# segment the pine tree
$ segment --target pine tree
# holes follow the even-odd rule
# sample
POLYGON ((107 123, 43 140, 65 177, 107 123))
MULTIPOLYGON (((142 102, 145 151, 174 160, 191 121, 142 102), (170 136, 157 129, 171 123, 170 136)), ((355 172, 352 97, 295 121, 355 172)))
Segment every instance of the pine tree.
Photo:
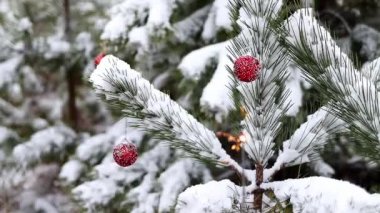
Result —
POLYGON ((85 68, 92 69, 93 65, 92 57, 96 39, 102 28, 101 24, 103 12, 95 10, 98 5, 102 9, 106 4, 98 2, 75 1, 67 8, 66 15, 71 17, 70 41, 65 35, 64 6, 63 1, 54 1, 6 0, 0 2, 0 45, 2 49, 0 57, 0 70, 1 75, 0 86, 0 189, 1 211, 12 212, 18 211, 25 212, 45 211, 50 212, 58 209, 69 212, 74 211, 75 205, 59 186, 54 185, 60 170, 60 163, 65 161, 81 137, 75 130, 88 131, 100 131, 110 122, 110 116, 104 105, 97 100, 95 95, 92 91, 80 84, 81 73, 85 68), (76 94, 72 93, 69 99, 69 87, 63 79, 71 68, 77 75, 71 79, 72 85, 76 86, 76 94), (74 118, 72 112, 66 111, 69 100, 76 100, 75 109, 83 112, 74 118), (88 29, 83 26, 96 26, 95 23, 101 27, 88 29))
MULTIPOLYGON (((202 116, 208 114, 200 110, 199 101, 203 88, 208 82, 210 77, 194 80, 190 78, 182 80, 186 67, 180 65, 181 61, 185 63, 186 54, 210 43, 210 48, 201 48, 199 53, 210 53, 196 71, 200 74, 208 68, 212 72, 218 60, 215 47, 222 48, 220 44, 216 45, 211 43, 222 41, 227 38, 217 35, 232 29, 228 17, 227 1, 217 1, 122 1, 110 10, 110 20, 107 24, 101 36, 106 42, 106 51, 114 53, 128 59, 137 66, 145 70, 144 75, 153 81, 156 86, 162 89, 172 91, 171 95, 180 101, 190 109, 202 116), (220 23, 216 22, 216 16, 224 18, 227 23, 220 23), (198 85, 198 80, 205 82, 198 85)), ((150 136, 129 127, 133 119, 120 120, 104 134, 93 136, 77 147, 73 162, 69 161, 61 173, 64 178, 65 171, 71 171, 70 165, 85 164, 95 168, 95 175, 79 180, 81 184, 73 189, 74 197, 81 201, 87 209, 101 209, 121 203, 120 207, 113 211, 129 209, 134 212, 160 211, 169 211, 174 206, 178 194, 194 183, 206 182, 212 178, 210 172, 204 165, 189 159, 182 159, 181 151, 160 144, 150 136), (124 169, 117 166, 112 159, 112 147, 114 143, 118 143, 126 139, 135 143, 139 148, 139 159, 134 166, 124 169), (102 184, 107 184, 108 188, 100 193, 93 193, 102 184)), ((209 125, 217 125, 212 115, 209 125)))
POLYGON ((311 9, 299 9, 284 20, 282 14, 282 1, 237 1, 231 3, 238 16, 239 33, 223 46, 229 51, 224 60, 229 69, 222 71, 216 71, 214 77, 224 80, 236 73, 236 62, 246 55, 255 57, 261 65, 258 78, 251 82, 243 82, 233 77, 230 81, 230 94, 236 94, 235 103, 228 105, 241 107, 246 114, 240 123, 242 133, 239 139, 243 142, 242 148, 255 165, 255 170, 246 169, 238 164, 222 147, 214 132, 199 122, 183 108, 168 96, 155 88, 128 64, 113 56, 106 56, 92 74, 90 80, 97 92, 107 103, 119 107, 124 115, 130 119, 133 125, 153 135, 157 140, 166 142, 178 150, 183 150, 187 156, 222 167, 230 167, 249 183, 245 186, 239 186, 228 180, 214 181, 192 187, 179 195, 176 207, 178 212, 211 210, 217 212, 228 210, 269 211, 275 208, 284 209, 289 202, 294 211, 312 212, 324 207, 327 211, 343 212, 379 211, 380 202, 378 194, 371 195, 362 189, 349 183, 328 178, 316 177, 271 181, 274 174, 285 167, 310 162, 320 159, 318 151, 337 133, 346 132, 359 141, 366 151, 372 149, 370 157, 376 159, 378 140, 378 94, 375 83, 370 79, 376 62, 359 73, 350 59, 335 43, 331 36, 315 19, 311 9), (283 89, 290 74, 289 61, 300 67, 302 72, 309 81, 328 101, 307 119, 288 139, 276 144, 275 139, 288 128, 283 125, 283 120, 289 108, 291 92, 283 89), (268 163, 271 158, 277 159, 270 168, 268 163), (344 190, 344 197, 340 194, 344 190))
MULTIPOLYGON (((377 60, 367 62, 357 73, 360 63, 352 63, 345 54, 346 48, 339 48, 309 10, 286 11, 285 1, 244 0, 172 0, 54 1, 6 0, 0 2, 0 75, 0 211, 45 212, 204 212, 253 212, 261 208, 265 211, 316 211, 324 207, 340 212, 356 211, 378 212, 378 194, 371 195, 350 183, 327 178, 315 177, 288 179, 281 174, 295 168, 300 177, 310 173, 323 176, 332 176, 335 170, 327 163, 338 164, 361 158, 367 165, 370 160, 377 160, 376 124, 377 94, 372 92, 377 80, 377 60), (139 158, 134 164, 126 168, 118 166, 113 159, 113 146, 120 143, 137 145, 139 158), (93 90, 80 79, 82 75, 87 79, 91 74, 92 85, 104 101, 97 100, 93 90), (94 55, 107 53, 117 55, 104 57, 94 73, 94 55), (332 78, 345 79, 346 84, 336 85, 337 80, 326 81, 325 74, 332 78), (336 68, 330 64, 353 64, 354 69, 336 68), (325 145, 333 159, 326 163, 324 153, 325 145), (344 149, 352 159, 336 160, 343 157, 340 149, 344 149), (350 76, 362 83, 370 87, 354 85, 350 76), (368 99, 361 99, 364 91, 369 91, 368 99), (260 73, 245 73, 255 67, 260 73), (111 104, 111 112, 105 108, 104 103, 111 104), (305 163, 311 170, 303 172, 305 163), (342 75, 331 70, 343 70, 342 75), (353 113, 347 113, 342 109, 350 109, 353 113), (111 84, 108 88, 99 87, 111 84)), ((377 59, 377 54, 364 55, 366 60, 377 59)), ((363 49, 370 47, 365 40, 363 49)))

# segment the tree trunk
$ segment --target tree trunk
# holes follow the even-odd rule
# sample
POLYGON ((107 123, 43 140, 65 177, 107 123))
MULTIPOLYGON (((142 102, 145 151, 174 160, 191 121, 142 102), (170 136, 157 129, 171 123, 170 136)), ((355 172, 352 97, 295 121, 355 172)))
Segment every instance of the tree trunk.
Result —
POLYGON ((258 188, 254 191, 254 195, 253 208, 261 212, 262 210, 262 203, 263 191, 260 187, 260 186, 263 181, 263 173, 264 169, 263 165, 259 164, 256 164, 256 185, 258 188))
MULTIPOLYGON (((78 114, 76 104, 76 87, 77 81, 76 77, 75 72, 72 68, 67 66, 67 64, 65 64, 65 69, 66 79, 68 90, 68 108, 69 118, 72 126, 75 130, 77 128, 78 116, 78 114)), ((70 0, 63 0, 64 14, 64 18, 65 26, 64 24, 65 39, 69 42, 71 42, 71 37, 70 16, 70 0)))
POLYGON ((75 130, 77 128, 77 124, 78 116, 76 104, 76 86, 77 82, 75 76, 76 76, 74 72, 71 70, 66 70, 66 78, 68 89, 68 109, 70 121, 72 125, 72 126, 75 130))
POLYGON ((64 14, 64 24, 65 24, 64 28, 65 36, 67 40, 70 40, 70 35, 71 31, 70 24, 70 0, 63 0, 64 14))

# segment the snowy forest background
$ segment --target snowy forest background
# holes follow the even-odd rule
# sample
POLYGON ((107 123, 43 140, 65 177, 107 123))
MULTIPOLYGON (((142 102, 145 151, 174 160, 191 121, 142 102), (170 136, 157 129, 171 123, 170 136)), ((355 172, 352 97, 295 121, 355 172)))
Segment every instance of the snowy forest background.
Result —
MULTIPOLYGON (((229 20, 228 0, 59 0, 0 0, 0 212, 173 212, 179 194, 191 186, 213 180, 229 179, 238 183, 240 178, 232 171, 223 170, 183 157, 183 152, 158 142, 149 135, 127 126, 129 120, 123 119, 120 111, 110 108, 97 97, 87 79, 95 68, 94 59, 99 52, 111 53, 128 62, 137 70, 144 71, 143 76, 151 81, 156 88, 166 92, 200 121, 214 131, 235 132, 240 112, 231 110, 233 106, 226 96, 228 89, 224 86, 229 77, 224 75, 225 43, 231 36, 234 23, 229 20), (126 168, 119 167, 112 160, 112 147, 125 137, 138 146, 139 159, 133 166, 126 168)), ((312 2, 287 0, 286 4, 314 4, 318 19, 330 29, 342 49, 357 56, 359 66, 380 57, 380 3, 376 0, 316 0, 312 2)), ((277 173, 274 180, 318 175, 347 180, 371 192, 380 192, 380 170, 379 161, 358 155, 363 147, 342 134, 331 140, 320 154, 321 158, 309 166, 301 165, 286 168, 277 173)), ((316 90, 302 78, 295 66, 294 71, 288 80, 289 89, 296 95, 290 97, 294 103, 287 113, 286 125, 291 133, 313 112, 321 106, 324 101, 317 97, 316 90)), ((253 167, 227 138, 220 137, 221 144, 233 158, 247 168, 253 167)))

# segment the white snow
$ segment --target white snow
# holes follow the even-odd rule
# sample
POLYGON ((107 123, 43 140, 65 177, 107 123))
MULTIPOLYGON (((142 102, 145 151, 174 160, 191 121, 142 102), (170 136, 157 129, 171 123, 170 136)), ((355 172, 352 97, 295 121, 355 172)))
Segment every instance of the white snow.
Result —
POLYGON ((366 63, 362 66, 361 71, 365 76, 375 83, 376 83, 376 88, 379 89, 380 73, 380 57, 372 61, 366 63))
POLYGON ((48 127, 49 125, 49 123, 44 119, 40 118, 36 118, 32 120, 31 124, 34 130, 41 130, 48 127))
POLYGON ((152 84, 155 88, 160 89, 165 86, 168 81, 170 78, 172 73, 169 71, 165 72, 164 72, 160 74, 156 77, 155 77, 153 82, 152 83, 152 84))
POLYGON ((248 2, 248 8, 244 8, 247 9, 253 14, 256 14, 257 16, 268 17, 272 18, 275 17, 281 8, 283 4, 283 1, 281 0, 251 0, 248 2), (272 9, 272 13, 267 11, 271 11, 272 9))
POLYGON ((21 71, 23 81, 23 85, 27 91, 34 92, 38 93, 43 92, 44 87, 43 87, 42 83, 39 78, 36 74, 34 70, 29 66, 23 66, 20 71, 21 71))
MULTIPOLYGON (((25 116, 25 112, 15 107, 11 104, 4 100, 0 98, 0 108, 4 113, 8 114, 11 119, 12 117, 12 121, 14 121, 18 122, 20 120, 25 116)), ((7 121, 10 122, 12 122, 11 121, 7 121)), ((5 121, 4 123, 6 123, 5 121)))
POLYGON ((144 52, 149 50, 150 42, 149 37, 146 26, 141 26, 143 27, 136 27, 131 30, 128 35, 129 40, 129 44, 134 46, 138 48, 137 49, 144 52))
POLYGON ((219 50, 218 64, 213 76, 210 81, 203 90, 203 92, 200 101, 201 106, 212 113, 215 113, 216 121, 221 122, 227 116, 229 111, 234 108, 234 104, 231 98, 231 91, 229 87, 233 84, 232 77, 226 67, 232 67, 232 63, 228 57, 227 49, 225 47, 219 50))
POLYGON ((328 164, 320 158, 316 159, 315 159, 309 163, 312 165, 310 165, 313 170, 319 175, 321 176, 330 177, 335 174, 335 172, 333 168, 328 164))
POLYGON ((103 39, 114 41, 118 39, 134 39, 136 42, 137 35, 141 35, 142 29, 144 29, 144 37, 142 40, 147 40, 148 35, 153 36, 160 36, 164 34, 165 30, 171 29, 170 18, 173 10, 176 6, 178 0, 139 0, 137 1, 125 1, 114 6, 109 13, 111 20, 106 25, 101 37, 103 39), (136 25, 140 27, 139 33, 130 33, 136 29, 136 25), (145 24, 145 19, 147 20, 145 24))
POLYGON ((16 132, 12 131, 12 130, 2 126, 0 126, 0 148, 1 146, 1 145, 7 142, 8 140, 13 139, 18 139, 18 136, 16 132))
POLYGON ((290 149, 285 149, 281 152, 280 152, 273 166, 269 169, 265 169, 264 172, 264 181, 269 179, 270 178, 278 171, 288 164, 291 163, 297 159, 300 155, 296 150, 290 149))
POLYGON ((49 48, 44 54, 45 58, 49 59, 54 58, 66 53, 70 50, 71 46, 69 42, 65 41, 62 37, 64 36, 55 35, 47 38, 47 43, 49 47, 49 48))
POLYGON ((114 41, 121 38, 124 39, 126 38, 127 32, 126 20, 123 16, 120 15, 113 17, 106 25, 103 32, 103 33, 101 36, 101 38, 105 40, 107 39, 113 41, 114 41))
POLYGON ((23 98, 22 90, 21 86, 18 82, 14 82, 16 83, 10 84, 7 88, 7 93, 9 97, 10 95, 9 101, 14 102, 21 102, 23 98))
POLYGON ((99 161, 99 159, 107 153, 112 151, 113 143, 114 142, 112 137, 110 137, 106 134, 98 134, 96 135, 91 137, 82 142, 77 148, 76 150, 76 154, 75 154, 78 159, 84 162, 87 162, 91 164, 94 164, 99 161))
POLYGON ((54 126, 37 132, 33 134, 30 140, 16 146, 13 150, 13 156, 20 164, 25 165, 38 161, 44 156, 53 154, 60 155, 64 153, 63 150, 69 146, 74 144, 76 135, 74 131, 69 128, 65 126, 54 126))
POLYGON ((99 5, 96 5, 92 2, 77 2, 76 9, 77 7, 82 14, 83 14, 94 11, 98 8, 95 7, 99 5))
POLYGON ((291 103, 291 105, 286 113, 289 116, 296 116, 299 111, 302 104, 303 95, 302 86, 303 86, 307 88, 311 86, 305 79, 302 74, 300 70, 294 65, 296 64, 290 64, 288 68, 289 77, 288 78, 285 83, 285 86, 286 90, 290 91, 290 94, 288 98, 287 102, 291 103))
POLYGON ((289 34, 287 38, 291 43, 295 44, 299 44, 301 40, 301 35, 303 35, 307 42, 315 59, 319 60, 317 61, 326 60, 331 61, 333 66, 338 66, 345 67, 348 69, 353 69, 354 66, 352 62, 349 58, 341 49, 335 42, 330 34, 326 29, 321 26, 313 15, 313 12, 311 8, 304 8, 296 11, 284 24, 285 29, 287 30, 289 34))
POLYGON ((11 193, 14 189, 16 187, 23 183, 25 180, 25 175, 21 170, 14 167, 10 167, 12 168, 2 169, 0 171, 0 192, 3 194, 7 194, 11 193))
POLYGON ((205 184, 196 185, 188 188, 182 193, 179 195, 176 207, 176 212, 181 213, 204 212, 221 212, 232 209, 234 201, 234 198, 240 198, 240 196, 242 189, 241 187, 237 186, 229 180, 223 180, 218 182, 216 181, 211 181, 205 184))
POLYGON ((75 39, 75 44, 76 42, 75 48, 77 48, 79 50, 83 51, 86 57, 91 57, 91 54, 95 46, 93 42, 92 41, 92 37, 90 33, 88 32, 80 32, 75 39))
POLYGON ((331 134, 343 131, 345 127, 343 122, 327 112, 329 110, 325 107, 323 107, 307 117, 307 121, 302 124, 294 133, 291 138, 283 143, 284 150, 287 149, 293 149, 298 151, 301 155, 302 161, 307 161, 309 156, 316 152, 318 149, 322 148, 329 138, 331 134))
POLYGON ((44 212, 55 213, 59 213, 59 211, 48 201, 42 198, 37 198, 34 204, 34 210, 40 212, 38 211, 44 212))
MULTIPOLYGON (((93 72, 90 77, 89 80, 93 84, 96 89, 100 89, 105 91, 108 92, 112 92, 116 89, 107 81, 107 69, 112 68, 113 66, 117 67, 121 67, 127 70, 131 69, 129 65, 124 62, 120 60, 116 60, 115 57, 114 57, 110 55, 106 55, 101 61, 101 62, 93 72)), ((119 76, 116 77, 124 77, 119 75, 119 74, 115 72, 116 73, 112 73, 119 76)), ((131 73, 135 75, 140 75, 140 74, 136 72, 137 73, 131 73)))
POLYGON ((214 60, 218 61, 220 56, 221 52, 225 53, 226 52, 222 50, 226 47, 227 42, 221 42, 223 43, 212 44, 214 45, 209 45, 191 52, 184 57, 183 58, 181 62, 178 66, 185 78, 187 78, 195 80, 199 80, 202 74, 206 71, 207 65, 211 65, 209 64, 214 60))
POLYGON ((154 190, 153 189, 155 182, 155 174, 149 173, 144 176, 140 185, 134 188, 128 192, 127 196, 130 202, 135 202, 136 204, 134 207, 133 211, 130 213, 154 213, 155 207, 157 206, 158 200, 158 193, 149 193, 154 190))
POLYGON ((61 97, 57 96, 52 93, 48 93, 37 97, 38 98, 38 102, 37 100, 35 104, 38 106, 39 110, 44 111, 47 115, 48 119, 55 121, 59 121, 62 119, 63 113, 64 104, 65 104, 61 97))
POLYGON ((374 82, 370 79, 366 77, 360 72, 354 69, 347 69, 344 67, 335 67, 330 66, 326 68, 326 78, 332 79, 333 85, 341 91, 341 94, 344 98, 344 102, 338 102, 337 104, 342 105, 335 108, 341 109, 349 107, 354 109, 357 112, 354 117, 351 117, 353 124, 370 135, 375 135, 379 134, 380 128, 380 121, 378 118, 380 115, 380 110, 377 106, 379 102, 380 93, 376 90, 376 86, 374 82), (373 117, 373 119, 368 119, 368 117, 373 117))
POLYGON ((114 198, 116 194, 120 193, 123 190, 119 187, 118 187, 114 181, 107 179, 97 179, 97 180, 86 182, 76 187, 72 190, 73 195, 74 193, 74 198, 79 199, 81 200, 85 208, 89 209, 93 209, 97 206, 100 205, 104 205, 111 201, 110 200, 114 198))
POLYGON ((152 1, 149 1, 149 16, 147 21, 147 25, 149 33, 149 34, 153 35, 154 34, 160 34, 160 30, 170 27, 170 25, 169 21, 175 2, 175 0, 156 0, 152 1))
POLYGON ((32 24, 30 20, 28 19, 30 18, 25 17, 23 19, 22 17, 19 21, 18 30, 22 31, 26 31, 31 32, 32 28, 32 24))
POLYGON ((184 159, 176 162, 161 174, 158 180, 162 187, 162 191, 160 197, 158 212, 163 212, 170 211, 171 207, 172 207, 173 203, 176 203, 176 199, 179 193, 186 189, 191 184, 191 180, 193 176, 197 177, 205 182, 211 180, 211 175, 207 169, 202 165, 198 162, 194 162, 194 160, 190 159, 184 159))
POLYGON ((83 172, 84 166, 80 161, 76 160, 70 160, 63 165, 59 174, 59 178, 69 183, 73 183, 78 180, 82 172, 83 172))
POLYGON ((184 43, 195 43, 194 38, 202 29, 203 28, 204 20, 206 19, 211 6, 212 5, 207 5, 202 8, 194 12, 193 14, 178 22, 173 24, 173 29, 177 38, 179 42, 184 43))
POLYGON ((139 0, 135 1, 125 1, 112 7, 109 13, 111 20, 107 23, 101 36, 101 39, 114 41, 118 39, 123 39, 127 38, 128 29, 136 23, 139 25, 142 25, 144 20, 148 15, 149 7, 149 0, 139 0))
POLYGON ((0 71, 1 75, 0 82, 0 88, 9 83, 10 83, 15 80, 16 76, 16 69, 19 65, 22 59, 21 55, 16 57, 12 57, 6 61, 0 62, 0 71))
POLYGON ((228 7, 229 1, 223 0, 215 0, 210 11, 207 19, 204 25, 204 28, 202 33, 202 37, 204 40, 208 40, 215 39, 216 35, 219 31, 223 29, 228 31, 232 30, 232 21, 230 20, 229 11, 228 7))
POLYGON ((324 177, 307 177, 309 178, 291 179, 260 184, 263 189, 272 189, 278 199, 282 201, 289 199, 293 207, 293 211, 303 213, 309 212, 322 213, 344 213, 348 212, 353 213, 363 213, 361 212, 371 213, 380 212, 380 194, 370 194, 363 189, 346 181, 336 180, 324 177))

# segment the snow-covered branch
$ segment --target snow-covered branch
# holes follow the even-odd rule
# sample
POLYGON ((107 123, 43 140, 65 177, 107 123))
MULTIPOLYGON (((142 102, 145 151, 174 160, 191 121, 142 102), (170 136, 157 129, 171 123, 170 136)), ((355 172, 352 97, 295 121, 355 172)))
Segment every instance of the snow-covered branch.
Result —
POLYGON ((124 1, 121 3, 114 6, 110 11, 111 20, 107 23, 101 36, 102 39, 107 39, 112 41, 119 39, 126 39, 127 35, 128 29, 135 24, 139 24, 140 25, 144 24, 144 19, 148 16, 149 0, 141 0, 137 1, 124 1))
POLYGON ((229 180, 223 180, 218 182, 216 181, 212 181, 205 184, 198 185, 190 187, 179 196, 176 207, 176 212, 182 213, 191 212, 208 212, 206 211, 218 212, 231 211, 233 208, 235 203, 244 203, 244 200, 239 199, 243 196, 243 191, 242 187, 237 186, 229 180), (213 196, 210 196, 210 192, 213 192, 213 196))
POLYGON ((365 63, 361 69, 361 72, 368 78, 373 82, 375 83, 377 89, 379 89, 380 73, 380 58, 378 58, 370 62, 365 63))
POLYGON ((220 53, 225 53, 223 50, 225 49, 227 42, 224 42, 220 43, 209 45, 191 52, 184 57, 178 67, 185 78, 188 78, 196 81, 200 80, 202 74, 206 71, 206 67, 213 61, 211 60, 218 60, 222 57, 220 53), (198 61, 195 64, 194 61, 198 61))
POLYGON ((66 149, 70 146, 74 145, 76 136, 75 132, 69 128, 65 126, 53 126, 33 134, 30 140, 24 143, 20 144, 15 147, 13 151, 13 155, 18 162, 23 165, 28 165, 37 161, 40 161, 44 157, 48 155, 56 155, 61 156, 62 151, 66 149))
POLYGON ((173 28, 175 35, 177 39, 180 43, 195 43, 196 41, 195 36, 203 29, 204 23, 209 13, 209 12, 211 5, 207 5, 203 7, 196 11, 188 17, 178 22, 173 24, 173 28))
POLYGON ((15 56, 5 61, 0 63, 0 68, 2 75, 0 79, 0 89, 4 87, 7 83, 11 83, 16 80, 16 73, 17 75, 16 69, 20 64, 22 61, 22 57, 20 56, 15 56))
POLYGON ((373 77, 366 72, 362 73, 357 70, 347 55, 338 47, 328 31, 318 24, 317 20, 313 17, 311 9, 300 9, 293 14, 283 25, 285 30, 286 40, 289 52, 292 57, 303 69, 303 71, 312 84, 324 94, 328 97, 332 99, 331 106, 327 109, 332 113, 350 125, 355 137, 361 141, 366 147, 368 143, 379 144, 380 122, 378 118, 380 115, 379 99, 380 95, 376 88, 373 77))
POLYGON ((289 179, 283 181, 279 181, 264 183, 260 186, 264 189, 273 191, 275 195, 281 202, 284 201, 289 200, 293 207, 294 212, 342 212, 371 212, 375 213, 380 211, 380 194, 370 194, 363 189, 348 182, 324 177, 307 177, 309 178, 289 179))
POLYGON ((215 38, 218 32, 222 30, 231 31, 232 29, 232 20, 230 19, 228 6, 229 2, 230 1, 224 0, 215 0, 212 5, 210 12, 209 12, 207 20, 206 20, 202 34, 202 38, 205 40, 210 40, 215 38))
POLYGON ((228 45, 229 41, 219 43, 210 45, 193 51, 186 55, 181 62, 178 67, 185 77, 196 81, 199 80, 203 73, 207 70, 207 66, 217 61, 217 67, 210 81, 206 86, 203 91, 200 101, 201 106, 208 111, 216 113, 216 118, 218 122, 222 122, 222 119, 227 116, 230 110, 234 108, 233 102, 230 98, 231 96, 231 92, 228 86, 232 84, 231 76, 225 66, 231 66, 231 62, 228 57, 228 52, 226 48, 228 45), (193 62, 197 60, 197 64, 193 62))
POLYGON ((101 62, 91 76, 90 80, 98 93, 103 95, 106 100, 121 107, 126 116, 135 118, 132 123, 147 132, 155 133, 155 137, 169 142, 172 146, 186 150, 187 154, 193 157, 205 160, 210 160, 215 163, 234 167, 238 171, 244 171, 222 148, 220 143, 215 134, 197 121, 167 95, 153 88, 151 84, 141 76, 141 74, 130 68, 128 64, 113 56, 107 55, 101 62))
MULTIPOLYGON (((256 80, 248 83, 244 82, 236 81, 237 88, 241 96, 239 103, 246 110, 247 114, 242 123, 247 141, 244 146, 244 149, 255 162, 265 165, 268 160, 273 154, 272 148, 274 144, 273 142, 281 127, 281 120, 288 108, 288 103, 284 102, 288 92, 285 91, 278 97, 280 86, 286 79, 287 66, 286 57, 278 41, 274 31, 270 30, 270 22, 274 19, 282 4, 282 1, 274 1, 255 1, 251 2, 239 1, 241 5, 239 24, 242 29, 240 35, 233 39, 229 47, 231 58, 235 59, 241 56, 249 55, 257 58, 261 65, 261 69, 256 80)), ((233 70, 230 64, 230 70, 233 70)))
MULTIPOLYGON (((322 107, 311 115, 307 116, 307 121, 302 124, 294 133, 289 140, 285 141, 283 145, 284 150, 291 149, 297 151, 299 154, 299 160, 302 162, 308 162, 314 153, 316 153, 318 149, 321 149, 332 135, 344 130, 345 126, 344 122, 336 118, 332 115, 328 113, 327 107, 322 107)), ((291 163, 290 161, 285 163, 291 163)))

